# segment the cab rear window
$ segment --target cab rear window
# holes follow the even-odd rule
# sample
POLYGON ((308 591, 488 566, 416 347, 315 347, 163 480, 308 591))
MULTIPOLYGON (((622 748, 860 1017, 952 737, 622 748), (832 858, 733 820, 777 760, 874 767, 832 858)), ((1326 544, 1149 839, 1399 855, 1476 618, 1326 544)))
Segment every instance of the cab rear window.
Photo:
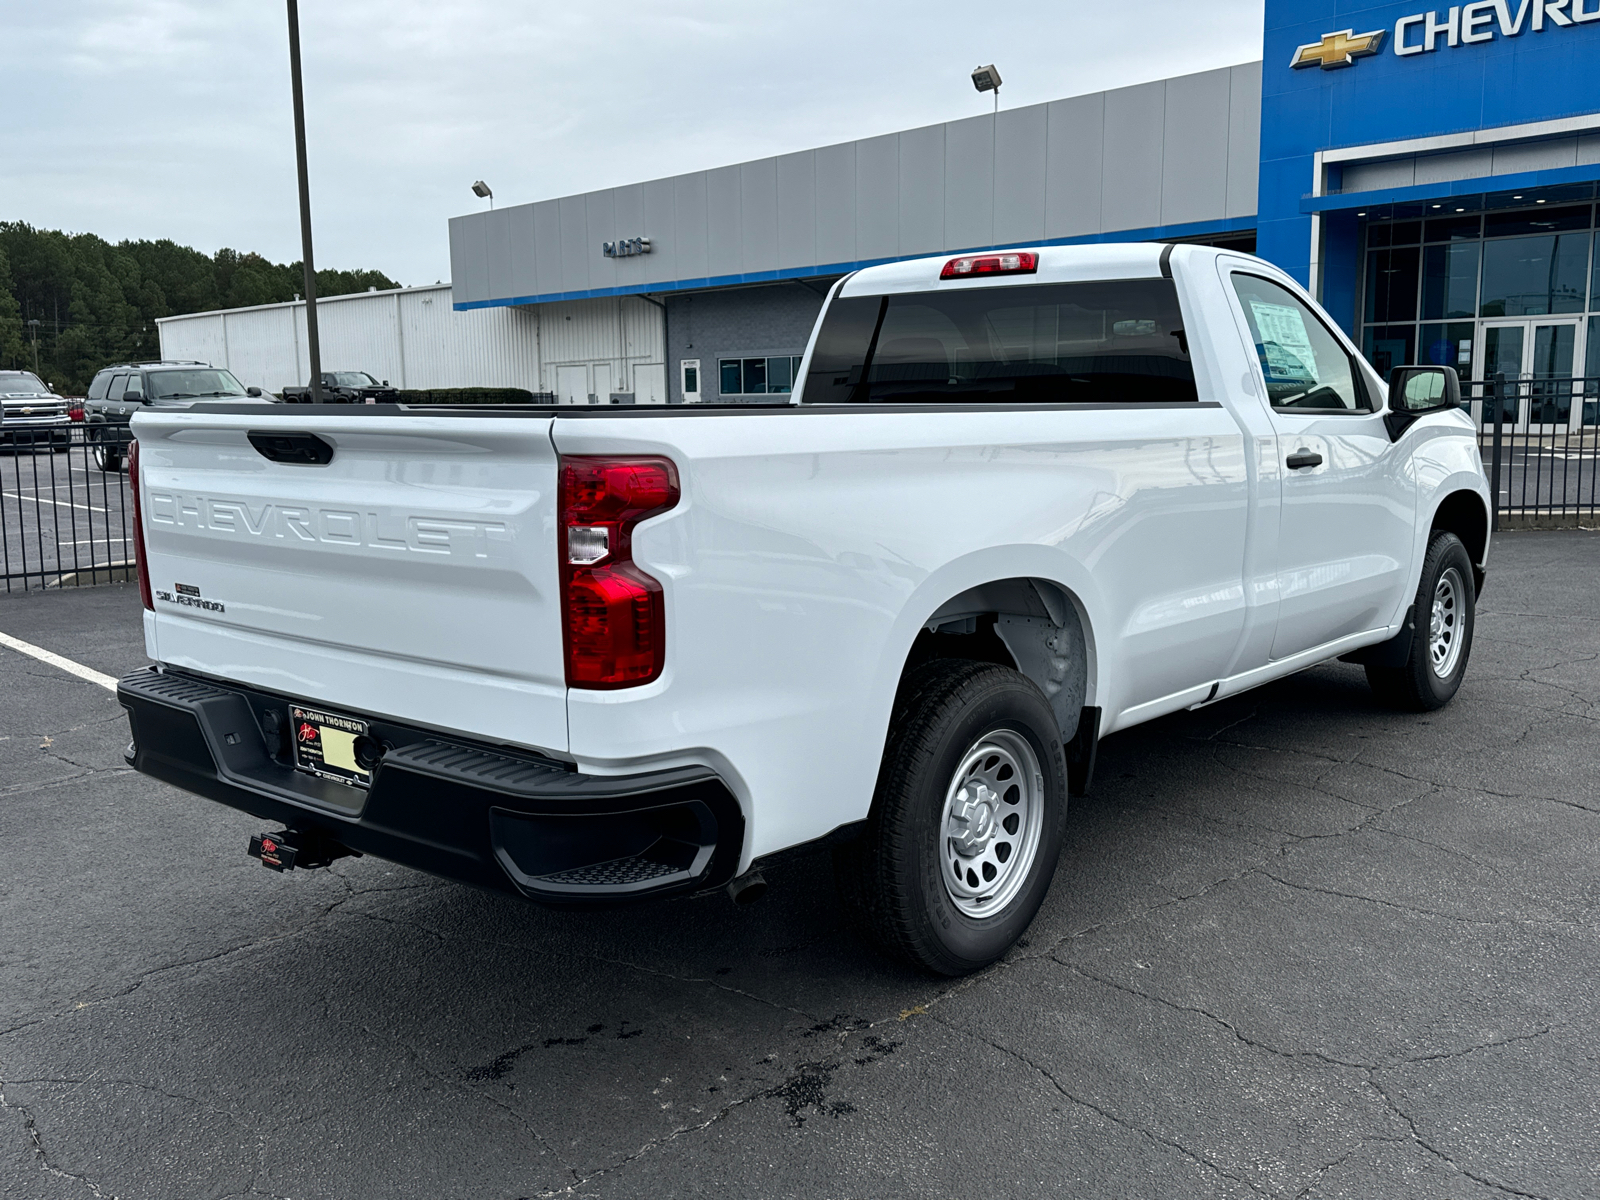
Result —
POLYGON ((836 299, 829 307, 815 344, 803 398, 804 403, 1141 403, 1198 400, 1175 287, 1171 280, 1153 279, 977 288, 962 286, 940 291, 836 299))

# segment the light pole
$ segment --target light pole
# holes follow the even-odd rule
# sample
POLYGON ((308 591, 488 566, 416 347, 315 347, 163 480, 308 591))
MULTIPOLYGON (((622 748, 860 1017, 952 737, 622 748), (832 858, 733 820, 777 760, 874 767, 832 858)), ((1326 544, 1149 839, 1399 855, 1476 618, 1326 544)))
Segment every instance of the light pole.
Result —
POLYGON ((316 286, 313 253, 304 121, 297 0, 287 0, 289 43, 302 243, 311 393, 313 403, 321 404, 321 382, 320 348, 316 308, 316 286))
POLYGON ((1000 74, 994 64, 976 67, 972 72, 971 77, 975 87, 980 94, 991 90, 994 94, 994 110, 997 115, 999 91, 1002 82, 1000 74))
POLYGON ((30 319, 25 323, 31 328, 33 348, 34 373, 37 377, 39 371, 38 346, 38 329, 41 323, 39 319, 30 319))
POLYGON ((492 190, 484 181, 479 180, 473 183, 472 188, 473 193, 480 198, 488 198, 491 211, 494 207, 494 198, 492 190))

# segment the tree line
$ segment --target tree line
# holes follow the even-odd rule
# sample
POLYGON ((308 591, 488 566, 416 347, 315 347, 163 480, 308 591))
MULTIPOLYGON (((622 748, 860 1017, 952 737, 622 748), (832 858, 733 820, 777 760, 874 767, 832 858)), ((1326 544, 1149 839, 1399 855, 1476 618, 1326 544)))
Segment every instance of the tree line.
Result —
MULTIPOLYGON (((65 395, 83 394, 95 372, 108 363, 159 359, 158 317, 290 301, 304 289, 301 263, 276 264, 255 253, 223 248, 211 256, 168 240, 107 242, 95 235, 36 229, 22 222, 0 222, 0 368, 34 369, 36 352, 39 375, 65 395)), ((319 297, 401 286, 379 271, 321 269, 316 272, 319 297)))

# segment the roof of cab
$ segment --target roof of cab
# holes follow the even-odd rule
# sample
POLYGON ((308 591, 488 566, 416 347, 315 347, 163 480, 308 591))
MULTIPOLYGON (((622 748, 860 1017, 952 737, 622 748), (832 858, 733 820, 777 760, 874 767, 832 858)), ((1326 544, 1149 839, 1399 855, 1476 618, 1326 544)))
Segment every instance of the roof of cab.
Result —
MULTIPOLYGON (((1161 257, 1168 244, 1153 242, 1130 242, 1032 248, 1026 247, 952 255, 948 253, 865 268, 848 277, 838 295, 869 295, 973 286, 1013 286, 1052 282, 1075 282, 1108 279, 1154 278, 1161 275, 1161 257), (1040 259, 1036 273, 1007 275, 989 275, 965 279, 940 281, 940 271, 952 258, 1013 252, 1020 250, 1038 254, 1040 259)), ((1173 247, 1187 254, 1217 252, 1205 246, 1173 247)))

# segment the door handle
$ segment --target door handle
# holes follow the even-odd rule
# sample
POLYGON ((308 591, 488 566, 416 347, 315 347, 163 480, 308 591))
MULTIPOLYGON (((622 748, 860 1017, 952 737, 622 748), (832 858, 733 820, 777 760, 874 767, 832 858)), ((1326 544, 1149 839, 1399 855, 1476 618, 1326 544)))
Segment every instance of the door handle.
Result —
POLYGON ((1303 448, 1286 459, 1286 464, 1289 469, 1294 470, 1315 467, 1322 464, 1323 460, 1321 455, 1303 448))

